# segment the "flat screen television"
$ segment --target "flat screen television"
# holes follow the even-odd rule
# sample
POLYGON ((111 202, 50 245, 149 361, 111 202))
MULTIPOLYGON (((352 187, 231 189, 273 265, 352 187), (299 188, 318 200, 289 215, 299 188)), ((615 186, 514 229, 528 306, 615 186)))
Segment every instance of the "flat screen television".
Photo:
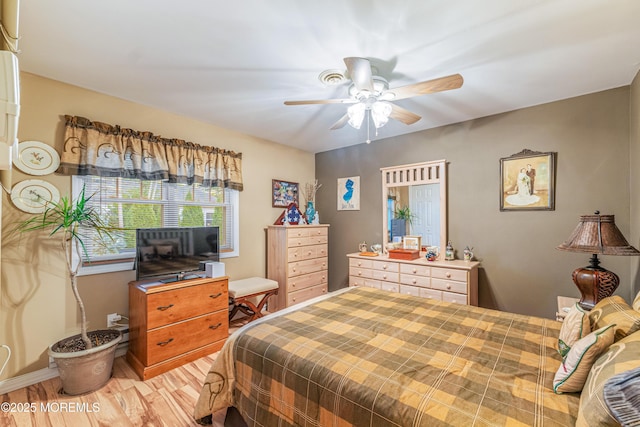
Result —
POLYGON ((164 228, 142 228, 136 230, 136 274, 137 280, 154 279, 165 282, 176 281, 204 274, 205 262, 219 261, 219 227, 166 227, 164 228))

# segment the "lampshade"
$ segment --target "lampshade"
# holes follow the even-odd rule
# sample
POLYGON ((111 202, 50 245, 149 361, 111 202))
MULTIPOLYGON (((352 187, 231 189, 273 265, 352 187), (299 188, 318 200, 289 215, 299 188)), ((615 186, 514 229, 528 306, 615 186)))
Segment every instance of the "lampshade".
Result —
POLYGON ((597 213, 593 215, 584 215, 580 216, 580 222, 566 241, 556 248, 565 251, 610 255, 640 255, 640 251, 629 244, 615 224, 614 215, 601 215, 597 213))
POLYGON ((354 104, 347 109, 347 113, 349 117, 348 124, 356 129, 360 129, 362 123, 365 115, 366 106, 363 102, 359 102, 354 104))
POLYGON ((371 113, 374 124, 377 129, 383 126, 388 122, 389 116, 392 110, 392 107, 390 103, 382 101, 376 101, 371 107, 371 113))

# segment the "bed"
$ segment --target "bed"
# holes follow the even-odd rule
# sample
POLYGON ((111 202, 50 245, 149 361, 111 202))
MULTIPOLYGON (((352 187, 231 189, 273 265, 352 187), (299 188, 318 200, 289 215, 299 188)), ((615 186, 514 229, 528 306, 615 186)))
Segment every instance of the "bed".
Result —
POLYGON ((208 373, 194 412, 195 419, 199 419, 234 406, 249 426, 437 426, 441 425, 480 426, 569 426, 575 424, 580 400, 580 393, 555 394, 553 390, 554 376, 562 361, 557 349, 559 333, 562 323, 553 320, 425 299, 369 288, 347 288, 302 306, 295 306, 246 325, 230 337, 208 373))

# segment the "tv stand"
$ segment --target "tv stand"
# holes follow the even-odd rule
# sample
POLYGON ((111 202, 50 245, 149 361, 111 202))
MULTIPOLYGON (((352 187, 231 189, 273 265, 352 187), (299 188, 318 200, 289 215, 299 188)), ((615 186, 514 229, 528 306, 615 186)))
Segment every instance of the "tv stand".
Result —
POLYGON ((129 283, 129 324, 130 336, 129 349, 126 356, 128 362, 143 381, 157 375, 220 350, 228 336, 228 277, 224 277, 187 279, 166 283, 157 280, 133 281, 129 283))

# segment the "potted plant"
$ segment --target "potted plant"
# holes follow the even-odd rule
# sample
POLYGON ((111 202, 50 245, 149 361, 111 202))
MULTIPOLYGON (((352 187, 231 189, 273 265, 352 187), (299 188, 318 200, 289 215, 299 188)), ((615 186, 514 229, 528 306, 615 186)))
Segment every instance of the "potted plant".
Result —
POLYGON ((49 236, 59 238, 64 252, 72 290, 81 314, 81 334, 60 340, 49 347, 48 353, 56 362, 60 376, 64 393, 71 395, 83 394, 99 389, 110 379, 117 344, 122 340, 121 331, 109 329, 87 332, 87 324, 85 307, 77 287, 77 275, 83 252, 88 259, 86 248, 87 230, 94 230, 101 241, 113 238, 111 232, 115 229, 104 224, 99 211, 87 203, 92 196, 86 197, 84 187, 75 201, 63 196, 59 202, 47 202, 44 211, 16 225, 16 231, 27 232, 39 230, 49 231, 49 236))
POLYGON ((409 207, 405 205, 403 206, 397 207, 394 213, 394 218, 391 222, 392 229, 391 236, 403 236, 408 234, 408 229, 414 217, 409 207))

